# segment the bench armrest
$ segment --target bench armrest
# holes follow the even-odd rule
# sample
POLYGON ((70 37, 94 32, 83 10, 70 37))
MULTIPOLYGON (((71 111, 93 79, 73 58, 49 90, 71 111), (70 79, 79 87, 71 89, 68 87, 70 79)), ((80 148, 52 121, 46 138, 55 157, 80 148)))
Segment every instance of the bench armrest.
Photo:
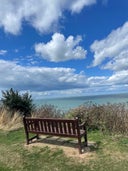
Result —
POLYGON ((79 127, 80 129, 83 128, 85 129, 86 127, 86 122, 84 122, 80 124, 79 127))

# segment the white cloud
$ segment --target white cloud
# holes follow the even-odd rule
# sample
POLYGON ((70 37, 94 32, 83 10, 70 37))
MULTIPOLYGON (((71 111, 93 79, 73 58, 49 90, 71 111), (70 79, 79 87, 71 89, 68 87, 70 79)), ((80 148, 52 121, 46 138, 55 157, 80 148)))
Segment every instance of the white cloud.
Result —
POLYGON ((102 86, 107 85, 107 80, 108 78, 104 76, 92 76, 88 78, 88 83, 90 86, 91 87, 102 86))
MULTIPOLYGON (((105 85, 108 86, 108 91, 123 90, 121 91, 125 90, 126 91, 128 84, 128 22, 127 22, 121 27, 117 28, 117 29, 112 31, 105 39, 98 41, 97 40, 91 45, 91 49, 94 53, 94 57, 93 66, 96 66, 101 65, 101 68, 104 69, 108 69, 113 71, 113 74, 109 77, 105 79, 100 81, 101 85, 105 85)), ((94 79, 93 82, 94 84, 94 79)))
POLYGON ((96 0, 78 0, 74 1, 72 0, 71 3, 70 8, 72 12, 77 12, 78 13, 82 10, 84 6, 88 6, 96 3, 96 0))
POLYGON ((7 50, 5 50, 1 49, 0 51, 0 55, 5 55, 7 52, 7 50))
POLYGON ((59 90, 73 88, 86 87, 87 85, 86 76, 81 73, 77 74, 75 73, 75 69, 67 68, 58 68, 38 67, 24 67, 12 62, 1 60, 0 61, 0 87, 3 88, 10 88, 12 87, 16 89, 23 90, 40 91, 59 90))
POLYGON ((128 86, 128 69, 126 70, 118 71, 113 74, 113 75, 109 77, 108 82, 112 84, 116 84, 119 85, 117 84, 121 85, 119 84, 123 85, 127 84, 128 86))
POLYGON ((120 52, 119 55, 118 55, 114 57, 112 57, 114 58, 110 60, 103 68, 104 69, 108 69, 112 70, 117 71, 127 70, 128 68, 128 50, 124 50, 120 52))
POLYGON ((87 51, 85 50, 80 46, 79 45, 80 41, 82 41, 82 38, 79 36, 78 35, 75 39, 73 36, 70 36, 66 39, 63 34, 57 33, 56 33, 52 36, 52 40, 45 44, 43 43, 39 43, 35 45, 35 49, 36 53, 42 56, 42 58, 47 59, 49 61, 57 62, 70 60, 71 59, 84 59, 86 56, 87 51))
POLYGON ((78 88, 74 89, 58 90, 60 91, 56 90, 47 91, 39 92, 32 92, 32 97, 33 95, 34 99, 42 99, 42 97, 45 98, 49 98, 53 97, 51 98, 56 97, 68 97, 77 96, 81 96, 84 91, 84 89, 78 88))
POLYGON ((121 27, 117 28, 117 29, 112 31, 105 39, 98 41, 99 40, 93 41, 95 42, 91 45, 91 49, 93 53, 94 51, 94 57, 93 66, 96 66, 100 64, 106 60, 104 59, 110 60, 110 62, 105 66, 104 67, 111 69, 119 69, 128 66, 127 59, 128 58, 127 54, 128 44, 128 22, 127 22, 121 27), (115 66, 115 67, 109 63, 113 63, 114 60, 114 64, 118 65, 119 66, 115 66), (122 57, 124 61, 119 64, 119 62, 121 59, 122 57), (124 62, 127 63, 127 64, 124 64, 124 62))
POLYGON ((56 24, 63 15, 63 11, 68 10, 74 12, 74 13, 79 12, 86 6, 91 5, 96 3, 96 0, 63 0, 65 1, 57 0, 9 0, 0 0, 0 27, 3 27, 5 32, 8 32, 12 34, 18 34, 21 30, 22 26, 22 22, 25 21, 31 25, 36 29, 43 33, 53 29, 56 24))
POLYGON ((128 79, 127 75, 128 71, 125 70, 121 72, 115 72, 112 76, 108 77, 102 76, 95 76, 87 77, 84 72, 76 73, 76 70, 72 68, 61 68, 63 67, 58 68, 38 67, 24 67, 16 64, 16 63, 8 61, 2 60, 0 60, 0 90, 10 89, 11 87, 17 90, 23 91, 29 91, 33 96, 37 98, 41 96, 43 97, 72 96, 87 95, 92 94, 105 93, 112 92, 112 93, 117 90, 126 90, 128 86, 128 79))

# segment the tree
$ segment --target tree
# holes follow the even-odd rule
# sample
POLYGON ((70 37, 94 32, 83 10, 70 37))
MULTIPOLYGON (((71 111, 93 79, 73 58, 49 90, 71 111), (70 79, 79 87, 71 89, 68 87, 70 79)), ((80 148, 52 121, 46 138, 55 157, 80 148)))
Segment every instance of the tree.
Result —
POLYGON ((20 95, 18 91, 17 90, 15 91, 11 88, 10 90, 2 91, 2 98, 1 100, 4 106, 11 111, 12 111, 13 114, 17 111, 24 115, 31 115, 31 113, 34 108, 35 107, 33 103, 32 96, 27 92, 24 94, 20 95))

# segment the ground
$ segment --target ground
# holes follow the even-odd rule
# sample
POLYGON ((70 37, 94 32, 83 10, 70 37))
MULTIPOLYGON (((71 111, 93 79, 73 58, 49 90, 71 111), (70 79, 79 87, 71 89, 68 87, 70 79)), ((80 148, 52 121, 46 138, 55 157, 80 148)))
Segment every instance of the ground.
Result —
POLYGON ((77 139, 69 139, 60 137, 44 136, 40 136, 40 139, 38 140, 33 141, 31 144, 27 145, 25 143, 25 148, 28 148, 26 149, 31 150, 32 147, 42 147, 42 148, 47 146, 50 147, 51 150, 53 150, 59 149, 64 150, 63 151, 67 157, 71 157, 76 160, 76 158, 78 162, 87 162, 91 159, 94 159, 96 156, 95 151, 91 150, 97 147, 97 144, 94 142, 88 142, 88 147, 83 147, 82 150, 82 154, 79 154, 78 148, 78 144, 76 143, 78 143, 77 139))

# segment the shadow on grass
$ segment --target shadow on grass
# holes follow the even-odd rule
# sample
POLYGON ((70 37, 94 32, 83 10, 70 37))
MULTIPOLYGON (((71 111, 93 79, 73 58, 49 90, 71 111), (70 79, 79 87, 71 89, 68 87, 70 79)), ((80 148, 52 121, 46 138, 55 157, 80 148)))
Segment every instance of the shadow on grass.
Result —
MULTIPOLYGON (((36 144, 38 143, 40 145, 46 145, 46 146, 48 145, 64 147, 69 147, 75 149, 79 150, 78 149, 78 140, 76 139, 72 139, 59 137, 51 136, 42 136, 37 140, 33 140, 31 144, 37 145, 36 144)), ((86 147, 84 144, 84 142, 82 142, 82 153, 97 151, 99 149, 101 142, 99 141, 95 142, 88 142, 88 146, 86 147)))
POLYGON ((97 151, 101 148, 100 147, 101 142, 99 141, 98 141, 94 143, 91 143, 88 145, 90 149, 90 151, 97 151))

